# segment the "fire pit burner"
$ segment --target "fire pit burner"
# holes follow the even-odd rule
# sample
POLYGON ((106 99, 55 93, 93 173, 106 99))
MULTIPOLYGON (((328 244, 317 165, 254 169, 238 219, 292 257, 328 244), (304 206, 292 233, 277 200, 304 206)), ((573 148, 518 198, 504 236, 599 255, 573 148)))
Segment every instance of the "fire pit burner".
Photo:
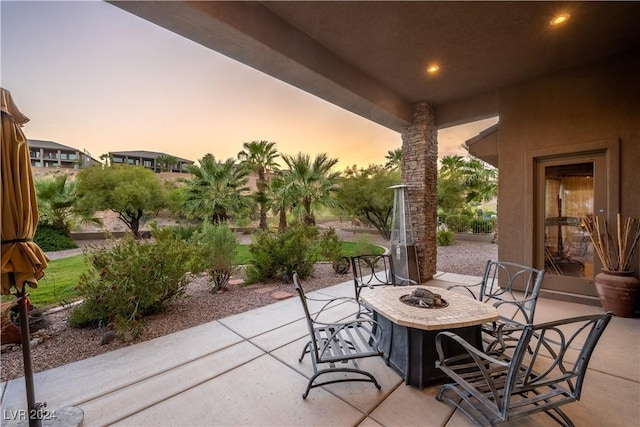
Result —
POLYGON ((399 298, 401 302, 410 306, 421 308, 443 308, 448 306, 448 302, 443 299, 440 294, 434 293, 426 289, 419 288, 414 290, 411 294, 403 295, 399 298))

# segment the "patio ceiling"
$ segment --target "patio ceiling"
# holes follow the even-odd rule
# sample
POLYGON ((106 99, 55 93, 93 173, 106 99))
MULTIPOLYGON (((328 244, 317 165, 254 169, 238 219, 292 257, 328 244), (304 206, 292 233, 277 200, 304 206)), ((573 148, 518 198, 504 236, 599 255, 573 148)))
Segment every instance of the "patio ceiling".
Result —
POLYGON ((114 5, 387 127, 398 131, 411 122, 413 103, 427 99, 434 105, 437 126, 445 127, 499 114, 498 89, 529 79, 602 59, 640 46, 640 2, 285 2, 108 1, 114 5), (562 12, 572 15, 566 24, 555 27, 548 25, 552 17, 562 12), (434 62, 440 66, 439 72, 430 76, 425 69, 434 62))

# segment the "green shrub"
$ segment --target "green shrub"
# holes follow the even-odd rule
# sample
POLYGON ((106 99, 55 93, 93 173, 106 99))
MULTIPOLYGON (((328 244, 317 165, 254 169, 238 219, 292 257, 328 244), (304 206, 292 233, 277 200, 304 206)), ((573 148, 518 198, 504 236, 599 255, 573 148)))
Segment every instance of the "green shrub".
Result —
POLYGON ((253 283, 279 277, 286 281, 292 277, 295 270, 302 280, 313 272, 313 265, 316 260, 316 254, 311 250, 312 244, 312 236, 317 234, 316 228, 302 225, 291 225, 283 232, 274 234, 266 232, 257 232, 250 247, 251 258, 250 264, 247 268, 247 282, 253 283))
POLYGON ((236 269, 234 265, 238 250, 238 241, 236 236, 227 225, 223 224, 215 225, 205 221, 200 232, 194 235, 192 240, 196 247, 196 251, 198 255, 196 259, 197 263, 194 267, 194 271, 206 271, 209 275, 211 285, 213 292, 225 288, 228 284, 230 278, 236 269))
POLYGON ((436 237, 437 244, 440 246, 448 246, 455 240, 455 236, 454 232, 447 230, 441 230, 437 232, 436 237))
POLYGON ((494 221, 490 219, 474 218, 471 222, 471 229, 473 233, 480 234, 488 234, 493 232, 494 228, 494 221))
POLYGON ((317 247, 318 253, 322 258, 327 260, 334 261, 342 257, 342 246, 339 238, 334 228, 332 227, 320 236, 317 242, 317 247))
POLYGON ((201 229, 201 225, 174 225, 170 226, 166 226, 162 228, 167 230, 171 232, 172 235, 176 238, 184 241, 188 241, 201 229))
POLYGON ((66 231, 52 224, 40 222, 37 227, 33 240, 45 252, 77 248, 77 245, 66 235, 66 231))
POLYGON ((470 218, 464 215, 453 214, 455 215, 450 215, 446 218, 445 223, 448 229, 455 232, 466 232, 470 230, 470 218))
POLYGON ((86 300, 72 311, 69 321, 73 327, 98 326, 110 326, 117 330, 123 340, 129 332, 135 337, 141 332, 144 325, 141 321, 143 317, 163 310, 168 302, 182 295, 187 284, 187 272, 190 271, 194 252, 190 244, 174 237, 170 230, 162 230, 154 229, 155 242, 148 242, 126 238, 120 240, 110 249, 104 249, 85 254, 88 260, 89 270, 80 277, 77 292, 86 300))
POLYGON ((330 227, 326 232, 322 234, 318 240, 317 245, 318 254, 323 259, 331 260, 334 271, 338 274, 345 274, 349 271, 350 267, 349 259, 343 255, 342 246, 341 242, 334 228, 330 227))

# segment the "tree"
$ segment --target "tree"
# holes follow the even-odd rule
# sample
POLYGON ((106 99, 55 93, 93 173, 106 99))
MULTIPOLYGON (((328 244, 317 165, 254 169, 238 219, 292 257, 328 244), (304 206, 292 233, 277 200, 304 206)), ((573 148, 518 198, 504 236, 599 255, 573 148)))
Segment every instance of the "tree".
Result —
POLYGON ((341 207, 351 215, 355 216, 372 225, 379 231, 385 239, 390 239, 390 233, 394 196, 393 189, 388 188, 401 182, 399 170, 389 170, 385 167, 374 165, 360 170, 344 179, 337 194, 341 207))
POLYGON ((269 195, 271 202, 271 206, 275 214, 279 215, 278 231, 281 232, 285 231, 287 227, 287 212, 293 204, 294 199, 293 188, 287 180, 288 175, 282 171, 276 171, 276 172, 270 183, 269 191, 269 195))
POLYGON ((99 158, 102 162, 103 160, 103 165, 109 167, 107 166, 111 166, 112 162, 112 155, 111 157, 110 153, 104 153, 99 156, 99 158))
POLYGON ((438 175, 438 206, 446 212, 454 212, 464 210, 469 202, 480 202, 490 200, 497 195, 498 185, 498 173, 496 169, 475 158, 467 159, 458 155, 443 157, 438 175))
POLYGON ((177 164, 177 158, 174 156, 169 155, 165 154, 164 154, 157 156, 155 159, 155 163, 157 167, 159 167, 161 171, 163 171, 167 172, 171 170, 173 166, 177 164))
POLYGON ((441 159, 441 167, 439 171, 439 176, 449 179, 454 179, 458 180, 461 179, 466 163, 465 158, 457 154, 452 156, 446 156, 441 159))
POLYGON ((137 240, 140 236, 139 231, 140 223, 144 215, 157 212, 165 207, 165 195, 159 178, 154 172, 141 166, 123 165, 113 165, 112 167, 104 168, 97 166, 81 170, 77 177, 77 185, 78 207, 80 211, 86 213, 104 210, 111 210, 117 213, 119 218, 131 231, 137 240))
POLYGON ((467 162, 464 170, 465 178, 465 184, 468 189, 467 196, 467 202, 482 202, 491 200, 497 196, 498 190, 498 169, 489 166, 484 162, 478 159, 473 158, 467 162))
POLYGON ((194 177, 183 181, 187 184, 184 189, 185 200, 184 209, 188 216, 198 218, 208 218, 212 224, 218 224, 227 221, 231 215, 241 213, 252 206, 251 198, 246 194, 250 191, 247 185, 249 172, 247 168, 235 163, 234 159, 228 159, 224 162, 218 162, 212 154, 208 154, 199 160, 200 165, 187 165, 188 170, 194 177))
POLYGON ((302 218, 305 225, 315 225, 315 218, 314 211, 323 206, 328 207, 337 207, 338 203, 334 196, 340 181, 340 173, 332 170, 338 159, 328 157, 326 153, 317 154, 312 162, 308 154, 299 153, 295 156, 283 155, 282 157, 289 169, 286 171, 285 180, 290 187, 291 193, 297 202, 292 209, 295 215, 302 218))
POLYGON ((466 206, 465 193, 465 188, 462 181, 450 178, 445 175, 438 175, 437 182, 437 196, 438 206, 443 212, 448 213, 458 212, 464 210, 466 206))
POLYGON ((51 178, 36 179, 35 184, 39 210, 39 221, 45 223, 52 225, 61 230, 69 237, 71 231, 77 222, 89 222, 100 223, 99 219, 93 217, 92 215, 81 212, 76 209, 76 205, 78 201, 76 190, 76 181, 70 179, 67 174, 51 178))
POLYGON ((257 173, 257 191, 254 196, 255 200, 259 207, 259 211, 260 221, 259 225, 261 229, 266 231, 268 229, 267 220, 267 212, 269 208, 268 185, 268 175, 277 169, 277 165, 276 160, 279 156, 274 142, 264 141, 259 141, 245 142, 243 145, 244 149, 239 152, 237 156, 241 163, 245 164, 249 169, 257 173))
POLYGON ((403 149, 399 148, 394 150, 389 150, 385 158, 386 159, 385 168, 388 170, 398 170, 401 168, 402 156, 402 150, 403 149))

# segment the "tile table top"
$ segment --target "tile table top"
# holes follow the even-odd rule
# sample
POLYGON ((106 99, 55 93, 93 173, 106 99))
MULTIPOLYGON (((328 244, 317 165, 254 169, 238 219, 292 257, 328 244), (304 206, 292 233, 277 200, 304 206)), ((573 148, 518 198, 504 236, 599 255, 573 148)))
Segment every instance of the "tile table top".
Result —
POLYGON ((425 330, 442 330, 459 328, 478 325, 498 319, 498 310, 491 305, 479 302, 468 296, 441 288, 425 286, 404 286, 394 287, 378 288, 361 293, 361 298, 368 307, 393 322, 402 326, 425 330), (438 308, 423 308, 410 306, 399 300, 401 296, 411 294, 415 288, 424 288, 441 295, 444 300, 448 303, 448 307, 438 308))

